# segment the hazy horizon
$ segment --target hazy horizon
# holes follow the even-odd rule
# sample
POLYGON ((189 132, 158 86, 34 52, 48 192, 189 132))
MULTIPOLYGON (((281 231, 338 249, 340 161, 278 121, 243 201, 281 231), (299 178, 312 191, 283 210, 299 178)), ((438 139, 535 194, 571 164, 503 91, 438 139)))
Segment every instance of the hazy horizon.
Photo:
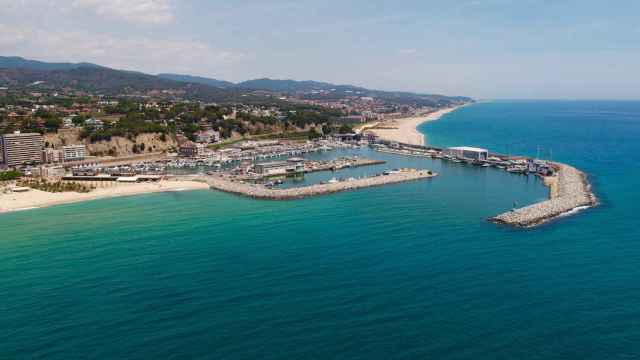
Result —
POLYGON ((178 73, 236 82, 257 78, 308 80, 354 85, 377 89, 468 96, 478 99, 610 99, 631 100, 640 99, 640 75, 635 69, 640 57, 637 41, 640 29, 635 18, 640 11, 640 4, 624 0, 615 7, 595 1, 572 1, 554 2, 495 0, 458 1, 453 4, 431 1, 409 1, 399 5, 389 1, 320 2, 310 1, 247 1, 231 4, 222 2, 159 0, 118 0, 107 2, 92 0, 55 1, 35 0, 19 2, 0 0, 4 15, 0 20, 0 53, 44 61, 69 62, 90 62, 115 68, 152 73, 178 73))

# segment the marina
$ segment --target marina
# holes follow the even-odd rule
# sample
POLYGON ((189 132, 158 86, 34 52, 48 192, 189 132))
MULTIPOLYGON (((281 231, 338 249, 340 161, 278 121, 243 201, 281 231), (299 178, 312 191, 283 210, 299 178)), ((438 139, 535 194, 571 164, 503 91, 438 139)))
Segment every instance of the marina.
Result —
POLYGON ((584 173, 575 168, 565 164, 518 156, 512 156, 490 153, 485 149, 466 147, 456 147, 443 149, 405 144, 392 143, 390 144, 379 144, 372 146, 376 151, 400 155, 432 158, 455 163, 462 163, 482 167, 494 167, 512 174, 521 175, 532 175, 542 178, 549 189, 548 199, 522 208, 515 208, 509 211, 490 218, 491 222, 525 228, 537 226, 562 216, 573 214, 578 211, 597 206, 598 202, 584 173))
POLYGON ((488 217, 491 222, 519 227, 532 227, 580 209, 596 206, 597 202, 585 175, 577 169, 561 163, 519 156, 513 156, 493 153, 486 149, 464 146, 440 148, 391 142, 377 139, 366 141, 356 138, 328 138, 314 141, 294 142, 286 140, 248 141, 238 143, 229 148, 217 150, 208 150, 201 154, 187 157, 171 155, 137 162, 121 163, 86 164, 73 166, 70 174, 62 175, 59 181, 84 183, 93 186, 106 182, 133 183, 155 182, 173 179, 197 180, 209 184, 210 188, 261 199, 294 199, 435 176, 428 170, 401 170, 379 167, 387 162, 383 159, 369 156, 376 153, 411 158, 424 158, 465 167, 491 168, 527 178, 533 176, 540 179, 548 189, 547 199, 522 208, 516 208, 496 216, 488 217), (356 172, 349 171, 361 167, 371 167, 372 171, 356 172), (316 173, 328 173, 317 177, 316 173))

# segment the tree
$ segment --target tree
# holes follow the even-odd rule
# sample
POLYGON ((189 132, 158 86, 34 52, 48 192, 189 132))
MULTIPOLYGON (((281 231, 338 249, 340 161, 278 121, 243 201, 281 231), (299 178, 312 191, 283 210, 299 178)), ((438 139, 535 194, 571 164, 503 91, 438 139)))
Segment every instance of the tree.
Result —
POLYGON ((85 116, 81 115, 77 115, 72 118, 73 125, 80 126, 84 124, 84 121, 88 118, 85 116))
POLYGON ((353 131, 352 127, 347 124, 343 124, 339 129, 338 132, 341 134, 345 134, 352 133, 353 131))
POLYGON ((319 138, 322 136, 315 128, 311 128, 308 133, 308 138, 311 140, 319 138))
POLYGON ((60 118, 56 117, 50 117, 52 118, 47 118, 46 117, 44 127, 50 132, 54 132, 58 130, 62 124, 62 120, 60 118))
POLYGON ((8 171, 0 172, 0 181, 8 181, 17 179, 22 176, 22 173, 18 171, 14 170, 12 170, 8 171))

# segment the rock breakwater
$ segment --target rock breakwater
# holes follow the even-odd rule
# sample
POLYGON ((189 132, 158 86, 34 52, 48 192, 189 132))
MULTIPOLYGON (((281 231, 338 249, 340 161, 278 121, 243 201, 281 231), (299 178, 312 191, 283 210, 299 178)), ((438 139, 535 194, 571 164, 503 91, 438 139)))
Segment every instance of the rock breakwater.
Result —
POLYGON ((558 170, 556 178, 545 183, 550 187, 550 199, 545 201, 521 208, 512 210, 491 218, 490 221, 497 223, 506 224, 521 227, 532 227, 564 215, 565 214, 575 212, 576 209, 582 209, 595 206, 597 201, 585 174, 573 167, 559 163, 554 163, 558 170))
POLYGON ((255 184, 233 181, 229 179, 217 176, 210 176, 205 179, 211 188, 214 189, 259 199, 286 200, 297 199, 363 188, 430 178, 437 176, 437 174, 427 170, 405 169, 396 173, 392 173, 388 175, 382 175, 334 183, 318 184, 296 188, 280 189, 276 189, 268 188, 260 184, 255 184))

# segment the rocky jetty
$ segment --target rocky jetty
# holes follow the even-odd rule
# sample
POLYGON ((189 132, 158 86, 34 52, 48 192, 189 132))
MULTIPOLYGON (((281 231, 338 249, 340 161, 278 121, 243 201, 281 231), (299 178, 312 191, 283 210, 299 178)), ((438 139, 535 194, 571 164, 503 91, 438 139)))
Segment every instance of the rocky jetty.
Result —
POLYGON ((334 183, 318 184, 302 187, 283 189, 276 189, 268 188, 263 185, 234 181, 230 179, 218 176, 208 176, 205 180, 213 190, 214 189, 259 199, 285 200, 296 199, 345 191, 388 184, 418 180, 437 176, 437 174, 427 170, 404 169, 396 173, 392 173, 388 175, 382 175, 358 179, 342 181, 334 183))
POLYGON ((532 227, 580 209, 594 206, 597 204, 597 200, 591 189, 585 174, 575 168, 564 164, 554 163, 558 171, 554 179, 546 184, 550 187, 550 199, 545 201, 504 213, 490 219, 492 222, 511 225, 521 227, 532 227))

